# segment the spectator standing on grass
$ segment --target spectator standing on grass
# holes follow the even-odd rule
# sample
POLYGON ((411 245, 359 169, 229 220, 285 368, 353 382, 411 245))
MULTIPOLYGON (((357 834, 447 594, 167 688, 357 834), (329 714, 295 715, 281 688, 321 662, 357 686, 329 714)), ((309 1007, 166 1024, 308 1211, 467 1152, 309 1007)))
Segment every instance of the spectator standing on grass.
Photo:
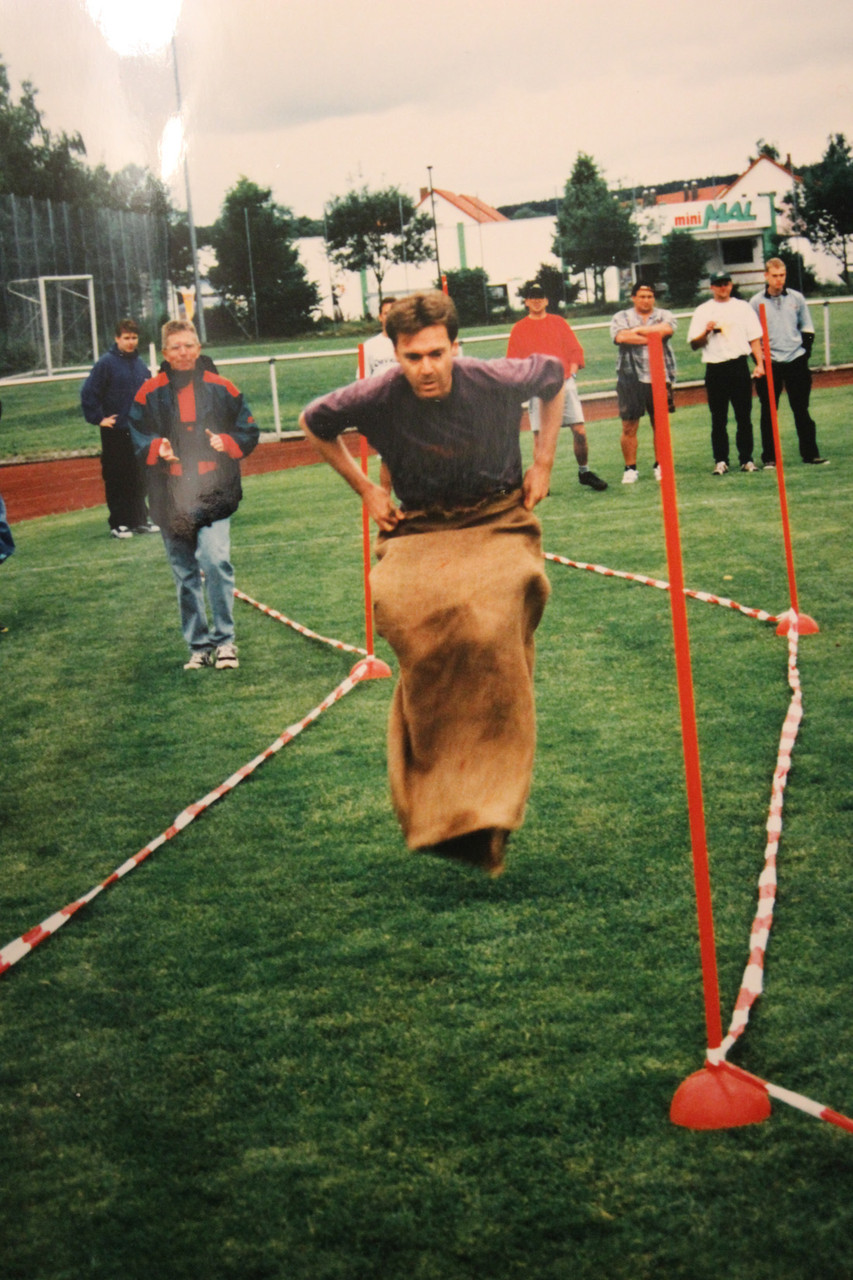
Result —
POLYGON ((390 296, 382 300, 379 310, 379 320, 381 324, 381 332, 368 339, 363 345, 364 361, 364 377, 370 378, 390 367, 396 367, 397 363, 393 344, 387 335, 386 328, 387 318, 390 310, 396 299, 390 296))
POLYGON ((395 650, 400 666, 388 726, 388 766, 392 800, 409 847, 467 861, 496 876, 503 870, 506 839, 522 823, 534 758, 533 637, 550 591, 541 550, 541 529, 532 509, 547 495, 562 416, 564 372, 560 361, 539 354, 523 360, 457 358, 458 317, 451 298, 436 290, 402 299, 392 307, 386 324, 399 367, 313 401, 300 416, 300 425, 323 457, 359 495, 379 529, 371 586, 377 630, 395 650), (400 508, 382 486, 370 481, 343 443, 341 432, 355 426, 388 464, 400 508), (522 404, 534 394, 542 399, 540 436, 532 465, 523 475, 519 435, 522 404))
MULTIPOLYGON (((620 417, 622 421, 621 447, 624 463, 623 484, 635 484, 639 477, 637 465, 639 419, 648 413, 654 437, 654 409, 648 348, 648 334, 658 333, 662 336, 665 371, 670 411, 674 411, 672 389, 676 374, 676 362, 670 341, 678 322, 672 312, 656 307, 656 292, 653 285, 637 281, 631 290, 632 307, 618 312, 611 321, 610 336, 619 349, 617 361, 617 394, 620 417)), ((655 455, 653 474, 660 481, 660 467, 655 455)))
MULTIPOLYGON (((777 408, 782 390, 786 388, 797 434, 802 461, 807 464, 824 465, 828 460, 820 456, 816 436, 816 425, 809 411, 812 378, 809 363, 815 332, 808 306, 802 294, 786 286, 786 266, 779 258, 771 258, 765 265, 765 289, 750 299, 750 304, 759 317, 762 303, 765 308, 775 402, 777 408)), ((756 387, 761 406, 760 425, 762 445, 762 461, 766 469, 774 469, 776 462, 767 376, 757 380, 756 387)))
POLYGON ((176 320, 162 326, 163 363, 157 375, 144 383, 137 393, 129 419, 135 451, 146 472, 152 510, 159 524, 176 584, 182 632, 191 653, 184 669, 194 670, 213 665, 218 669, 238 667, 233 611, 234 573, 230 558, 230 519, 242 497, 239 460, 253 451, 260 435, 246 400, 234 384, 211 370, 203 359, 196 330, 190 321, 176 320), (205 588, 210 607, 210 624, 205 604, 205 588))
POLYGON ((136 322, 128 318, 118 322, 115 329, 115 341, 111 349, 96 362, 81 390, 81 406, 86 421, 101 428, 101 467, 105 490, 111 537, 128 540, 135 533, 157 533, 157 526, 150 521, 146 508, 144 480, 137 465, 128 424, 128 418, 135 394, 151 373, 138 354, 139 334, 136 322))
MULTIPOLYGON (((548 312, 548 300, 543 288, 537 284, 528 284, 522 292, 528 315, 512 327, 506 352, 509 358, 525 358, 537 353, 553 356, 561 360, 565 376, 563 425, 571 428, 573 435, 573 448, 578 467, 578 482, 597 491, 607 490, 607 483, 590 470, 588 463, 588 446, 581 403, 576 384, 577 369, 584 367, 584 351, 567 321, 560 316, 548 312)), ((539 397, 532 397, 529 406, 531 428, 538 439, 540 413, 539 397)))
POLYGON ((756 468, 752 458, 753 446, 753 430, 751 417, 752 381, 764 375, 761 341, 762 332, 758 318, 749 303, 732 297, 732 279, 727 271, 719 271, 710 276, 712 298, 698 307, 691 318, 686 340, 694 350, 700 350, 705 368, 705 386, 711 417, 711 440, 714 462, 713 475, 725 475, 729 470, 728 410, 730 404, 736 420, 736 444, 741 472, 755 472, 756 468), (756 365, 750 375, 748 358, 751 352, 756 365))

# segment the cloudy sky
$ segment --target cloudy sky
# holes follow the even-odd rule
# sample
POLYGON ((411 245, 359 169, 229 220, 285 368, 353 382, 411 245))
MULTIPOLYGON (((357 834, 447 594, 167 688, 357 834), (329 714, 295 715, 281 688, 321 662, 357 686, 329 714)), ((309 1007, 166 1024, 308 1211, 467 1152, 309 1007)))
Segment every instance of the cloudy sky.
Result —
MULTIPOLYGON (((844 132, 852 139, 853 5, 847 0, 722 0, 665 4, 649 0, 432 0, 425 5, 375 0, 146 0, 0 0, 0 51, 17 99, 21 81, 31 79, 50 129, 82 132, 91 162, 117 169, 132 161, 160 171, 165 131, 177 105, 170 49, 144 50, 157 36, 158 14, 179 7, 176 38, 195 221, 215 220, 225 191, 244 173, 297 213, 320 217, 324 201, 355 186, 396 185, 416 197, 431 166, 435 185, 500 204, 552 197, 563 186, 579 150, 593 155, 612 185, 653 185, 669 180, 721 175, 742 170, 761 137, 801 164, 820 159, 829 133, 844 132)), ((172 182, 176 203, 184 208, 183 169, 172 182)))

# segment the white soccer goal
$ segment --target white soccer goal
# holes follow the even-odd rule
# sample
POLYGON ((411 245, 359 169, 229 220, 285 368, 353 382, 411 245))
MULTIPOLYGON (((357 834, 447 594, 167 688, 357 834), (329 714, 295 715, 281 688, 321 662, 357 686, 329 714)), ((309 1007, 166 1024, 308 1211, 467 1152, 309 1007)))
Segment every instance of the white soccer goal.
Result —
POLYGON ((33 372, 45 372, 49 375, 91 365, 98 355, 98 344, 93 277, 89 275, 74 276, 41 276, 10 281, 7 287, 14 300, 10 305, 10 329, 18 340, 32 349, 33 372))

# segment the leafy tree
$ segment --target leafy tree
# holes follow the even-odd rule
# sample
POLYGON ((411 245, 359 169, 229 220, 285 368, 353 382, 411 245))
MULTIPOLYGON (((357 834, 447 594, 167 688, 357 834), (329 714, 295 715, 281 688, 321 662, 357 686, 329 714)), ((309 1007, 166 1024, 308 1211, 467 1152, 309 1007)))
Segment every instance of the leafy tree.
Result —
POLYGON ((359 191, 351 191, 342 197, 336 197, 327 208, 326 233, 331 258, 343 269, 354 271, 368 270, 373 273, 381 303, 383 280, 390 266, 404 262, 417 265, 434 257, 433 247, 427 243, 426 237, 433 227, 433 221, 428 215, 416 212, 412 200, 401 193, 398 186, 372 192, 365 186, 359 191))
POLYGON ((316 285, 309 282, 293 242, 294 226, 291 210, 273 202, 271 188, 262 188, 242 175, 226 194, 219 217, 209 232, 209 241, 216 253, 217 263, 209 272, 209 281, 249 331, 257 329, 259 335, 276 336, 302 331, 311 324, 311 312, 319 305, 316 285))
POLYGON ((45 199, 72 201, 82 197, 88 184, 89 174, 80 157, 85 156, 85 146, 79 133, 53 135, 43 122, 42 113, 36 103, 37 91, 30 81, 24 81, 18 103, 14 101, 5 65, 0 61, 0 192, 45 199))
POLYGON ((780 159, 780 153, 778 149, 774 144, 767 142, 764 138, 760 138, 756 143, 756 153, 757 157, 766 157, 778 162, 780 159))
POLYGON ((446 273, 448 292, 456 307, 461 326, 488 323, 490 316, 490 311, 487 291, 488 285, 488 273, 480 267, 471 269, 448 270, 446 273))
POLYGON ((634 257, 635 235, 630 213, 609 190, 593 158, 580 151, 565 187, 563 199, 558 208, 558 229, 552 250, 573 273, 593 273, 595 302, 604 301, 604 273, 609 266, 626 267, 634 257))
MULTIPOLYGON (((580 292, 580 285, 566 279, 561 269, 551 264, 541 263, 532 280, 527 284, 539 284, 543 289, 548 299, 548 312, 553 313, 559 313, 561 302, 569 306, 576 301, 580 292)), ((519 292, 519 296, 523 298, 523 291, 526 287, 526 283, 519 292)))
POLYGON ((661 250, 661 270, 667 285, 669 300, 676 305, 686 305, 693 301, 698 291, 700 281, 707 272, 707 249, 688 232, 677 228, 663 238, 661 250))
POLYGON ((842 132, 829 137, 826 150, 820 162, 804 170, 802 190, 794 196, 785 196, 785 203, 791 208, 793 228, 797 234, 801 234, 836 257, 841 264, 843 281, 847 288, 851 288, 851 275, 849 257, 853 232, 853 158, 850 146, 842 132))

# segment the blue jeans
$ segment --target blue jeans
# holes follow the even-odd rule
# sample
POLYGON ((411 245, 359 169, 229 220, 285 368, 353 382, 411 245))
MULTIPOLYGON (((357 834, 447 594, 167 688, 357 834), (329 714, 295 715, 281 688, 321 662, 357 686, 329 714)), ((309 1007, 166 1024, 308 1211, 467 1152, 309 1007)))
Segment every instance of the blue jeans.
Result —
POLYGON ((191 651, 209 649, 234 641, 235 634, 233 617, 234 591, 234 572, 230 557, 230 518, 225 518, 198 530, 197 545, 195 550, 185 542, 172 538, 164 531, 162 536, 177 588, 182 633, 191 651), (212 625, 208 625, 205 598, 205 587, 212 617, 212 625))

